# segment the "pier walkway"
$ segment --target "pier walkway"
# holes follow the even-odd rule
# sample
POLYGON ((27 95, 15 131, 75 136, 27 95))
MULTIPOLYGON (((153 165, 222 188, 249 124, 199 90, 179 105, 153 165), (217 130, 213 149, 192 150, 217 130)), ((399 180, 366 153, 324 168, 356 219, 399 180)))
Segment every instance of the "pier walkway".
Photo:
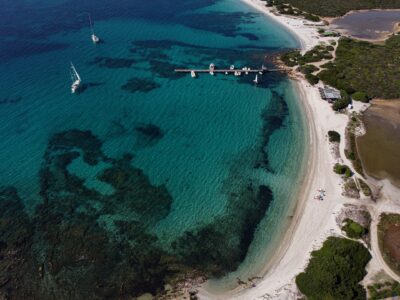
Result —
POLYGON ((277 71, 277 69, 251 69, 247 70, 237 69, 216 69, 212 70, 208 69, 176 69, 173 71, 180 73, 191 73, 192 71, 196 73, 211 73, 209 72, 218 73, 228 73, 234 74, 235 72, 246 73, 258 73, 262 74, 271 71, 277 71))

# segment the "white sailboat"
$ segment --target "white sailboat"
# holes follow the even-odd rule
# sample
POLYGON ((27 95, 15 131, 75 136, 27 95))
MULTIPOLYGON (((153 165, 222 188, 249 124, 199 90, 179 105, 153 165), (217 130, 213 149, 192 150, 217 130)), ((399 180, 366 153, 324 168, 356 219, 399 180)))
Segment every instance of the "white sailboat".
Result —
POLYGON ((209 67, 210 74, 213 76, 214 74, 215 66, 212 62, 209 67))
POLYGON ((71 64, 71 71, 70 69, 72 83, 71 88, 71 92, 74 93, 76 92, 79 87, 81 83, 81 79, 73 64, 72 65, 72 61, 71 64))
POLYGON ((91 31, 92 33, 91 38, 93 43, 95 44, 99 42, 100 41, 99 37, 95 35, 93 26, 90 14, 89 15, 89 19, 91 31))
POLYGON ((191 76, 192 78, 196 78, 196 74, 194 70, 191 71, 191 76))
POLYGON ((252 81, 256 84, 258 84, 258 75, 256 75, 255 79, 252 81))

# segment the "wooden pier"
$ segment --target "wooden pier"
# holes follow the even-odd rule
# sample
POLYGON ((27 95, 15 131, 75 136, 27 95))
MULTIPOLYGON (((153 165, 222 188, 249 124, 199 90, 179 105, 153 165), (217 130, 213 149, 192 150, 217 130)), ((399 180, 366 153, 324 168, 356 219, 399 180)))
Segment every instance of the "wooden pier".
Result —
POLYGON ((192 71, 196 73, 212 73, 210 72, 217 73, 224 73, 233 74, 236 72, 240 72, 241 74, 250 73, 264 73, 270 71, 266 69, 252 69, 248 70, 236 69, 216 69, 212 70, 208 69, 176 69, 173 71, 180 73, 191 73, 192 71))

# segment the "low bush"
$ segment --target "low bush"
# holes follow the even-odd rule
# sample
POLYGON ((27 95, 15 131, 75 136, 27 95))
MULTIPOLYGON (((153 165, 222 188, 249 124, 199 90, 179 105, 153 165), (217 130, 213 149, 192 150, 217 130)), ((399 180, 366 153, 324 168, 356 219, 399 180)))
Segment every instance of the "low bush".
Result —
POLYGON ((351 99, 349 95, 348 95, 346 91, 342 90, 341 91, 341 96, 342 98, 338 100, 336 100, 332 106, 332 108, 336 111, 338 111, 347 108, 350 103, 351 105, 351 99))
POLYGON ((328 131, 329 141, 330 142, 335 143, 339 143, 341 139, 339 133, 335 131, 328 131))
POLYGON ((343 175, 348 178, 352 176, 353 174, 348 166, 339 164, 340 163, 336 163, 334 166, 334 172, 338 174, 343 175))
POLYGON ((359 239, 368 232, 367 229, 362 226, 358 223, 350 219, 346 219, 345 221, 345 225, 342 228, 342 229, 346 234, 349 238, 358 239, 359 239))
POLYGON ((306 74, 305 77, 308 82, 313 85, 317 84, 319 82, 319 78, 316 76, 312 74, 306 74))

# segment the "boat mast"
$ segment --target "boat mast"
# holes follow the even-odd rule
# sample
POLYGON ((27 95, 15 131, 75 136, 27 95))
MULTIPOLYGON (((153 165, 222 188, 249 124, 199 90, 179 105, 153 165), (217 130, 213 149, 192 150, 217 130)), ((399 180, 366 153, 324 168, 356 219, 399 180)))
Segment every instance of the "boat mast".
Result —
POLYGON ((72 63, 71 61, 71 68, 73 73, 75 77, 73 78, 75 78, 79 81, 81 81, 81 79, 73 64, 72 63))
POLYGON ((93 35, 94 35, 94 29, 92 24, 91 15, 88 13, 90 25, 91 30, 93 35))

